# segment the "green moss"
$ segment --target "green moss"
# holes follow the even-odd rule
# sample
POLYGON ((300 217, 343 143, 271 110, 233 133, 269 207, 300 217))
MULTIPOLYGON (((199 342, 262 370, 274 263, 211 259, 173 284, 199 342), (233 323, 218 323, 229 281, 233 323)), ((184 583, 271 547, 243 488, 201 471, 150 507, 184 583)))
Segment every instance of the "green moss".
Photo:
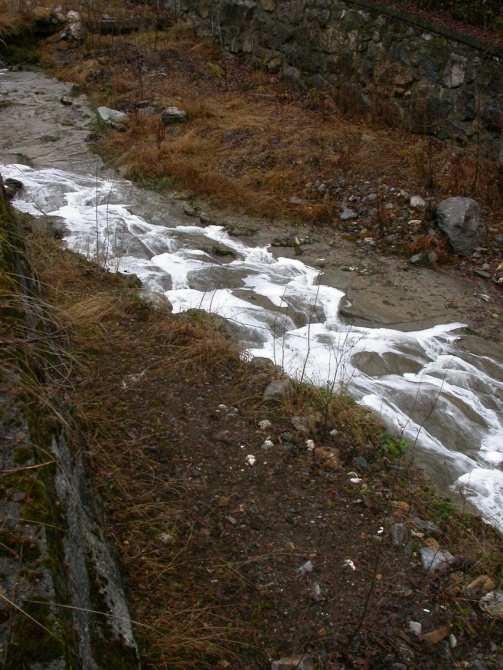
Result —
POLYGON ((34 456, 33 449, 29 447, 19 447, 14 451, 13 458, 13 462, 18 465, 22 465, 27 463, 32 460, 34 456))

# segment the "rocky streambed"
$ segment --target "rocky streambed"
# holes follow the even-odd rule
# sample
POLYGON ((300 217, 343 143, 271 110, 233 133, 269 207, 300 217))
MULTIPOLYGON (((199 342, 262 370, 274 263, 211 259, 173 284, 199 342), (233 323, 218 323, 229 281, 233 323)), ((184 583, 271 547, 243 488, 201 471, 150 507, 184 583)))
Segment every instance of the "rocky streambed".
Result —
POLYGON ((315 233, 300 226, 293 231, 287 224, 257 221, 212 211, 204 211, 176 194, 164 196, 138 187, 111 171, 91 150, 88 143, 96 118, 84 97, 72 94, 71 87, 36 71, 3 71, 0 76, 1 108, 0 170, 3 176, 19 180, 23 186, 14 199, 14 206, 58 227, 68 246, 114 270, 137 274, 147 290, 163 296, 178 311, 199 307, 227 318, 249 355, 270 357, 289 374, 335 390, 344 385, 362 403, 378 411, 390 426, 414 442, 417 459, 443 489, 462 494, 495 526, 503 530, 503 346, 501 340, 501 305, 483 280, 470 284, 448 274, 411 266, 398 259, 385 258, 371 249, 359 249, 330 233, 315 233))

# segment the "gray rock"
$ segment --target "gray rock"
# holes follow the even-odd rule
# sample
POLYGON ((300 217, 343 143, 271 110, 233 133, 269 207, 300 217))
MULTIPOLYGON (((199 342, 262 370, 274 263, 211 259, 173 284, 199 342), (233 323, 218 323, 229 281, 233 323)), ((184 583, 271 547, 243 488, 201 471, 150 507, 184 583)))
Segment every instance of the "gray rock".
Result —
POLYGON ((503 247, 503 235, 496 235, 495 240, 494 240, 497 246, 503 247))
POLYGON ((396 523, 391 526, 391 536, 393 545, 397 547, 404 546, 409 538, 409 531, 407 527, 404 523, 396 523))
POLYGON ((297 656, 285 657, 271 663, 271 670, 314 670, 315 667, 313 657, 306 655, 295 655, 297 656))
POLYGON ((339 217, 342 221, 351 220, 351 219, 355 219, 357 216, 356 212, 350 208, 344 208, 339 217))
POLYGON ((452 247, 459 255, 471 255, 482 241, 486 233, 486 229, 479 204, 474 199, 463 197, 451 197, 441 202, 436 209, 436 220, 438 228, 446 234, 452 247))
POLYGON ((428 252, 421 252, 416 254, 409 258, 409 263, 413 265, 423 266, 428 267, 436 263, 438 259, 437 255, 433 250, 428 252))
POLYGON ((284 379, 280 379, 270 382, 264 391, 263 398, 266 401, 274 401, 279 400, 288 394, 291 388, 291 381, 285 378, 284 379))
POLYGON ((187 112, 175 106, 172 106, 165 108, 161 114, 161 121, 165 126, 177 124, 186 122, 188 118, 187 112))
POLYGON ((440 536, 441 532, 440 528, 434 522, 423 520, 417 517, 413 517, 412 522, 416 528, 432 536, 440 536))
POLYGON ((112 109, 104 106, 101 106, 97 108, 96 112, 99 120, 106 125, 107 125, 116 129, 123 129, 127 121, 127 114, 121 111, 112 109))
POLYGON ((71 98, 67 96, 62 96, 60 99, 61 104, 62 104, 65 106, 69 106, 73 105, 73 102, 71 98))
POLYGON ((422 547, 420 551, 423 568, 429 572, 434 572, 449 565, 455 560, 453 555, 449 552, 444 550, 434 550, 428 547, 422 547))
POLYGON ((503 590, 494 590, 483 596, 479 602, 480 609, 493 618, 503 621, 503 590))
POLYGON ((484 270, 480 269, 475 269, 473 273, 480 277, 487 280, 491 279, 491 274, 488 272, 484 270))

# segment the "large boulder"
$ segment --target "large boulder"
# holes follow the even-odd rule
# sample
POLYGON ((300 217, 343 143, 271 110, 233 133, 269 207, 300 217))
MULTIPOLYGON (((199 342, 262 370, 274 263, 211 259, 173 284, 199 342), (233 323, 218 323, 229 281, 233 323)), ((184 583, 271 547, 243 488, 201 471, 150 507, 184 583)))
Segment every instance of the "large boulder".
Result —
POLYGON ((118 130, 123 130, 127 121, 127 114, 121 111, 112 109, 104 106, 99 106, 96 111, 98 118, 103 124, 110 126, 118 130))
POLYGON ((451 197, 442 201, 436 208, 436 221, 438 228, 446 234, 453 249, 459 254, 467 256, 473 253, 476 248, 481 245, 486 234, 486 228, 482 218, 480 205, 474 199, 463 197, 451 197))

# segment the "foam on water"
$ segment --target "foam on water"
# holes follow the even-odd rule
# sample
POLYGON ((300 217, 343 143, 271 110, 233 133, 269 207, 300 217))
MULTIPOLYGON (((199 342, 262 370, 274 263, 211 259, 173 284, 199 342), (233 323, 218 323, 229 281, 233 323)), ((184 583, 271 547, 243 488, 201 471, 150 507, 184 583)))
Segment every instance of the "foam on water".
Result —
POLYGON ((503 530, 503 366, 499 361, 460 350, 456 345, 463 323, 446 324, 415 331, 351 326, 342 320, 338 311, 344 294, 336 288, 320 284, 320 272, 296 259, 275 258, 267 248, 251 247, 229 236, 220 226, 177 226, 167 219, 164 226, 152 224, 131 212, 129 182, 77 175, 55 169, 37 170, 21 165, 2 166, 3 177, 21 178, 25 188, 13 204, 24 212, 61 217, 66 227, 66 243, 73 249, 101 262, 111 269, 136 273, 149 289, 164 292, 178 312, 198 307, 227 318, 252 355, 266 356, 283 366, 288 374, 334 389, 344 385, 361 403, 379 412, 386 423, 416 443, 424 454, 434 455, 436 466, 448 474, 451 485, 469 498, 490 523, 503 530), (238 258, 224 264, 196 246, 201 236, 229 247, 238 258), (209 290, 200 290, 206 276, 209 290), (217 272, 218 287, 213 286, 217 272))

